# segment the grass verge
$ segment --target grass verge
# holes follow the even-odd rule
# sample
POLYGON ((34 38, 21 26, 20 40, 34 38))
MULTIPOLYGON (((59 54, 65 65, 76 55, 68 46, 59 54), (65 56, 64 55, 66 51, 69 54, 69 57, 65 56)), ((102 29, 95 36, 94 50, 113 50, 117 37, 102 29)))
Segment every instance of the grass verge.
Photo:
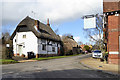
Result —
POLYGON ((0 59, 0 64, 8 64, 19 63, 19 62, 14 60, 8 59, 0 59))
POLYGON ((80 55, 83 55, 81 54, 76 54, 78 55, 74 55, 64 56, 56 56, 50 57, 46 57, 34 58, 31 60, 36 60, 40 61, 43 60, 56 59, 68 57, 80 55))

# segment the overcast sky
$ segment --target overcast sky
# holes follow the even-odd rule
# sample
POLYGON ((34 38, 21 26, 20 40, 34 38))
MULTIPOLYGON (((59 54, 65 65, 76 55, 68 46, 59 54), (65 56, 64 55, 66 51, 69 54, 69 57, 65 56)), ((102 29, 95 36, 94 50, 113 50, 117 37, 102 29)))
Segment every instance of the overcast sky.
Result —
POLYGON ((48 18, 50 19, 50 23, 53 30, 57 29, 58 27, 59 31, 59 35, 65 34, 65 33, 69 33, 73 34, 74 37, 79 40, 76 41, 79 41, 81 37, 85 37, 83 35, 79 35, 81 34, 80 31, 83 34, 82 30, 84 25, 83 24, 83 20, 81 18, 82 16, 94 14, 100 13, 104 12, 102 11, 103 5, 103 1, 101 0, 4 0, 2 3, 2 30, 4 31, 6 30, 11 32, 9 33, 12 33, 16 27, 19 22, 27 16, 29 16, 35 19, 37 19, 46 24, 47 17, 48 18), (68 32, 67 32, 66 28, 67 29, 71 29, 68 32), (80 32, 75 34, 76 30, 77 31, 80 32), (74 32, 73 29, 72 27, 74 27, 74 32), (80 30, 78 31, 78 27, 80 30), (74 26, 75 24, 77 26, 74 26), (67 26, 70 26, 70 28, 69 27, 67 26), (72 23, 74 24, 71 24, 72 23), (80 27, 82 28, 79 28, 80 27))

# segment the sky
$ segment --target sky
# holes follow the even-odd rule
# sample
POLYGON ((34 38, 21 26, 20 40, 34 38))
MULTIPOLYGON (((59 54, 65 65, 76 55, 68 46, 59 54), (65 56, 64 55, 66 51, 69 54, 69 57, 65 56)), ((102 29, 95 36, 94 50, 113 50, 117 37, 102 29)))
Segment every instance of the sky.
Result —
POLYGON ((22 19, 23 19, 27 16, 31 16, 30 17, 38 20, 46 24, 47 19, 48 17, 50 21, 50 25, 53 30, 54 30, 58 29, 58 33, 60 36, 64 34, 72 34, 77 42, 80 41, 84 43, 89 42, 89 40, 85 37, 84 24, 84 20, 82 18, 83 16, 88 15, 100 13, 101 15, 103 8, 103 1, 101 0, 5 0, 1 2, 0 7, 1 5, 2 9, 0 9, 2 13, 0 13, 0 17, 2 17, 2 21, 1 19, 2 25, 2 32, 8 31, 11 35, 12 34, 16 27, 22 19))

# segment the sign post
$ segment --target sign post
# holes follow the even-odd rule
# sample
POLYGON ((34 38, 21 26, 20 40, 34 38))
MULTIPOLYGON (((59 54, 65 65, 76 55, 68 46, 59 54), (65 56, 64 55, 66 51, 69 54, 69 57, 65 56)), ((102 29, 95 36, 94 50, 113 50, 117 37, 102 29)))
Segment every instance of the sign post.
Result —
POLYGON ((10 49, 9 51, 10 44, 6 44, 6 50, 7 48, 6 53, 7 54, 8 54, 9 59, 10 57, 10 49))

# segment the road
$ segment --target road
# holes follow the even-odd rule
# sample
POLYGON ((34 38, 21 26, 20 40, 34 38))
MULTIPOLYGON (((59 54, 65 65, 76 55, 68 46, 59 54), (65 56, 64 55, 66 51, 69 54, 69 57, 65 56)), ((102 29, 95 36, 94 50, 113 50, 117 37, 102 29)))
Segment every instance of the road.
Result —
POLYGON ((78 55, 80 56, 76 56, 64 58, 48 60, 43 61, 29 62, 13 64, 2 65, 2 77, 5 78, 111 78, 116 77, 118 76, 108 74, 106 73, 88 68, 81 64, 80 63, 79 61, 83 58, 90 57, 90 55, 78 55))

